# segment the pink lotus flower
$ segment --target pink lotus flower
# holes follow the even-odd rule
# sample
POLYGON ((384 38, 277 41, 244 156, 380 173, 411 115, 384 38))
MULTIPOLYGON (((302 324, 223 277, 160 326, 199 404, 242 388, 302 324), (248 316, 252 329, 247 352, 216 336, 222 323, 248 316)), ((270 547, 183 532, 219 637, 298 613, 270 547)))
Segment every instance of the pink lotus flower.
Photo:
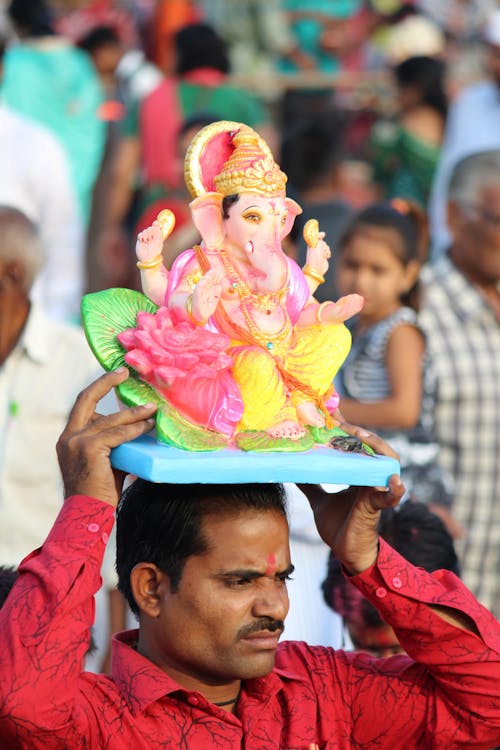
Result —
POLYGON ((126 351, 125 360, 144 380, 158 391, 160 395, 191 421, 230 436, 234 434, 235 428, 243 413, 243 404, 239 390, 231 374, 232 359, 226 352, 231 343, 229 337, 196 325, 166 307, 160 307, 155 314, 142 311, 137 314, 137 327, 128 329, 118 335, 118 340, 126 351))

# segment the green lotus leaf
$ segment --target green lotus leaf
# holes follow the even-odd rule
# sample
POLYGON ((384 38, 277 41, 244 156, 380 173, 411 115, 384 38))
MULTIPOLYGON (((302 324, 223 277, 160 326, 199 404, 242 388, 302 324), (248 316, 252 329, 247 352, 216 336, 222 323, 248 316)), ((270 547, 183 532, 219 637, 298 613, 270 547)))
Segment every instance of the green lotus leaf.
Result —
POLYGON ((227 440, 220 434, 191 423, 177 411, 167 402, 163 402, 157 413, 156 418, 157 439, 162 442, 184 450, 197 452, 214 451, 227 447, 227 440))
POLYGON ((365 443, 362 443, 365 454, 366 453, 371 456, 375 456, 376 454, 374 450, 369 446, 365 443))
POLYGON ((339 427, 334 427, 329 429, 325 427, 308 426, 308 429, 315 443, 321 444, 325 444, 329 442, 333 437, 344 436, 348 434, 339 427))
POLYGON ((312 436, 307 432, 300 440, 292 440, 288 438, 274 438, 264 431, 244 431, 237 434, 235 438, 235 443, 237 447, 244 451, 263 452, 301 452, 306 451, 312 448, 314 444, 312 436))
POLYGON ((160 395, 153 387, 131 374, 127 380, 116 387, 121 401, 126 405, 130 407, 144 405, 147 403, 155 403, 160 406, 165 402, 160 395))
POLYGON ((158 308, 152 301, 140 292, 123 288, 115 288, 85 295, 82 300, 81 308, 83 325, 86 336, 91 349, 99 362, 105 370, 111 371, 120 366, 127 366, 124 360, 125 351, 117 339, 117 335, 128 328, 136 327, 136 321, 137 313, 141 311, 155 313, 158 308))

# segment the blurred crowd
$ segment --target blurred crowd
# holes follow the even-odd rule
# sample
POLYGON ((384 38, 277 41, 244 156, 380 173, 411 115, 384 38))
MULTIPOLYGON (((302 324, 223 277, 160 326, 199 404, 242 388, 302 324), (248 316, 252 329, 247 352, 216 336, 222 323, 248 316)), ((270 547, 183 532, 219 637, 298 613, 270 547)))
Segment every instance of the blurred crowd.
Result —
MULTIPOLYGON (((500 176, 500 2, 488 0, 136 0, 2 0, 0 14, 0 563, 15 567, 48 533, 62 498, 54 447, 76 394, 98 370, 78 324, 81 294, 111 287, 141 288, 134 252, 135 238, 166 207, 174 213, 177 225, 162 249, 166 266, 200 239, 190 217, 182 163, 191 138, 204 124, 223 119, 249 124, 265 138, 288 177, 288 192, 304 209, 283 249, 302 266, 307 248, 301 232, 308 219, 317 218, 332 250, 332 263, 317 296, 319 302, 356 291, 366 297, 365 309, 352 324, 353 348, 337 383, 345 418, 384 434, 399 452, 410 503, 428 507, 411 515, 409 535, 417 547, 430 513, 455 550, 449 559, 479 600, 500 618, 500 176)), ((310 530, 312 520, 300 513, 301 500, 295 492, 291 534, 299 556, 315 561, 300 586, 303 620, 287 628, 287 637, 337 644, 347 636, 331 619, 332 608, 346 618, 347 604, 326 584, 328 552, 310 530)), ((111 622, 120 624, 120 599, 113 590, 111 622)), ((358 619, 351 646, 366 643, 358 619)), ((330 560, 329 579, 335 578, 335 563, 330 560)))

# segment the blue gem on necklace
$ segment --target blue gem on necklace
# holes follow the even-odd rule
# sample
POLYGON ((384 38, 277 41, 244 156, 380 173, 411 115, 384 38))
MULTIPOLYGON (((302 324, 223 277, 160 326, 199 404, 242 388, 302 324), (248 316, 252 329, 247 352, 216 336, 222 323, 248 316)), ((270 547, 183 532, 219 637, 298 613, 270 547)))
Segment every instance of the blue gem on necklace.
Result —
POLYGON ((232 285, 233 288, 237 288, 239 284, 237 283, 239 282, 233 282, 232 285))
POLYGON ((270 341, 267 341, 265 345, 268 350, 272 350, 274 348, 274 344, 270 341))

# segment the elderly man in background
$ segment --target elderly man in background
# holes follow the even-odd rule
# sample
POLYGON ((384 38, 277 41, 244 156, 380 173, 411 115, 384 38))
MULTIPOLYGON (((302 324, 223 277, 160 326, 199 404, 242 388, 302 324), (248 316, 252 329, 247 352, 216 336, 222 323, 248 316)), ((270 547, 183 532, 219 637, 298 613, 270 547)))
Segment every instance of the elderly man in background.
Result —
POLYGON ((500 617, 500 279, 500 149, 468 156, 458 163, 452 173, 448 193, 448 224, 452 238, 448 253, 426 268, 422 273, 423 291, 420 320, 427 337, 427 346, 436 373, 438 386, 435 419, 435 433, 441 448, 441 461, 457 480, 453 511, 457 519, 466 528, 466 535, 458 544, 464 580, 483 604, 500 617))
POLYGON ((54 446, 76 396, 100 371, 80 329, 49 318, 37 304, 30 301, 30 290, 43 264, 43 252, 36 229, 29 219, 17 209, 0 205, 0 535, 0 563, 17 566, 25 555, 42 542, 55 519, 63 498, 62 485, 54 446))

